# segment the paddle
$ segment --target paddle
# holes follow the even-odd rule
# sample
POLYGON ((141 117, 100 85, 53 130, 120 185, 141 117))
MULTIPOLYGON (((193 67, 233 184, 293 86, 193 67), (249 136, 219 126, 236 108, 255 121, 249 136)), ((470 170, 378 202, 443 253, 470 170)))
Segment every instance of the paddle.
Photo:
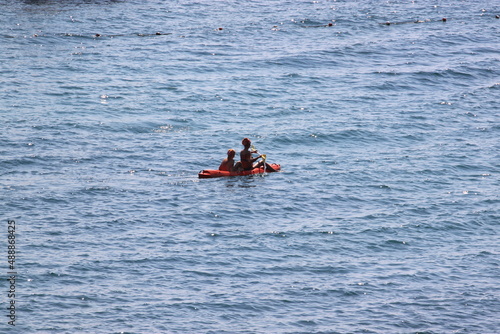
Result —
POLYGON ((264 171, 265 173, 266 169, 266 165, 267 167, 266 160, 266 156, 267 158, 266 154, 262 154, 261 157, 263 165, 264 171))
MULTIPOLYGON (((268 169, 273 172, 277 172, 276 171, 270 164, 266 163, 267 155, 265 154, 261 154, 261 158, 262 158, 264 172, 266 172, 268 169)), ((252 143, 251 148, 254 152, 254 153, 258 153, 258 152, 254 145, 252 143)))

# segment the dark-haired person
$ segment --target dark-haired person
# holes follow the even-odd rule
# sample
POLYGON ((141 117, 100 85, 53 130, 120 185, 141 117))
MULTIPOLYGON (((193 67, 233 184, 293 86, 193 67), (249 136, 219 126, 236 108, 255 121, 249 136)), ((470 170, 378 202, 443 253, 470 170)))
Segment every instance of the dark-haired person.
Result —
POLYGON ((257 153, 259 152, 255 151, 250 151, 251 143, 250 139, 246 138, 245 137, 242 141, 242 146, 243 144, 244 148, 240 153, 240 162, 242 170, 252 170, 253 168, 257 168, 263 166, 263 162, 262 161, 255 165, 253 163, 258 160, 262 156, 260 155, 254 158, 253 159, 252 154, 257 153))

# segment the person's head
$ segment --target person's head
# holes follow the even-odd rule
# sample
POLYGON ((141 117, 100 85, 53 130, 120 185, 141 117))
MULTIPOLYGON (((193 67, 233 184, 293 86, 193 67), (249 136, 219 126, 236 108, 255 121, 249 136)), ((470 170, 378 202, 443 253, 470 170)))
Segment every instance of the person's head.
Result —
POLYGON ((245 137, 242 141, 242 145, 246 147, 250 147, 251 143, 250 139, 246 138, 245 137))
POLYGON ((228 158, 234 158, 236 152, 234 151, 236 150, 230 149, 227 151, 227 154, 228 158))

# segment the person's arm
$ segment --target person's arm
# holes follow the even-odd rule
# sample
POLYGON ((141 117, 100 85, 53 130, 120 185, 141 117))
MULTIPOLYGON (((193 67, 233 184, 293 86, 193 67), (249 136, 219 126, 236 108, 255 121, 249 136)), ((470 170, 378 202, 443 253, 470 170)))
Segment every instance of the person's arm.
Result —
POLYGON ((219 168, 219 170, 224 171, 228 170, 227 161, 225 158, 220 165, 219 168))
POLYGON ((261 159, 261 155, 257 156, 259 157, 253 158, 252 157, 251 161, 254 162, 258 160, 260 157, 261 159))

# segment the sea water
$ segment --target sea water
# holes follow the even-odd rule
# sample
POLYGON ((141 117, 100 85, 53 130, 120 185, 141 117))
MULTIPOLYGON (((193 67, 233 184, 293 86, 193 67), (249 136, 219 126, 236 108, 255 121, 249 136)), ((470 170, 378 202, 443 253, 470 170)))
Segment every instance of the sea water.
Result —
POLYGON ((499 315, 500 127, 500 5, 499 1, 307 0, 198 1, 4 0, 0 2, 0 127, 1 333, 499 333, 499 315), (198 180, 199 170, 216 169, 230 148, 240 151, 246 136, 269 161, 282 165, 282 172, 256 176, 198 180))

